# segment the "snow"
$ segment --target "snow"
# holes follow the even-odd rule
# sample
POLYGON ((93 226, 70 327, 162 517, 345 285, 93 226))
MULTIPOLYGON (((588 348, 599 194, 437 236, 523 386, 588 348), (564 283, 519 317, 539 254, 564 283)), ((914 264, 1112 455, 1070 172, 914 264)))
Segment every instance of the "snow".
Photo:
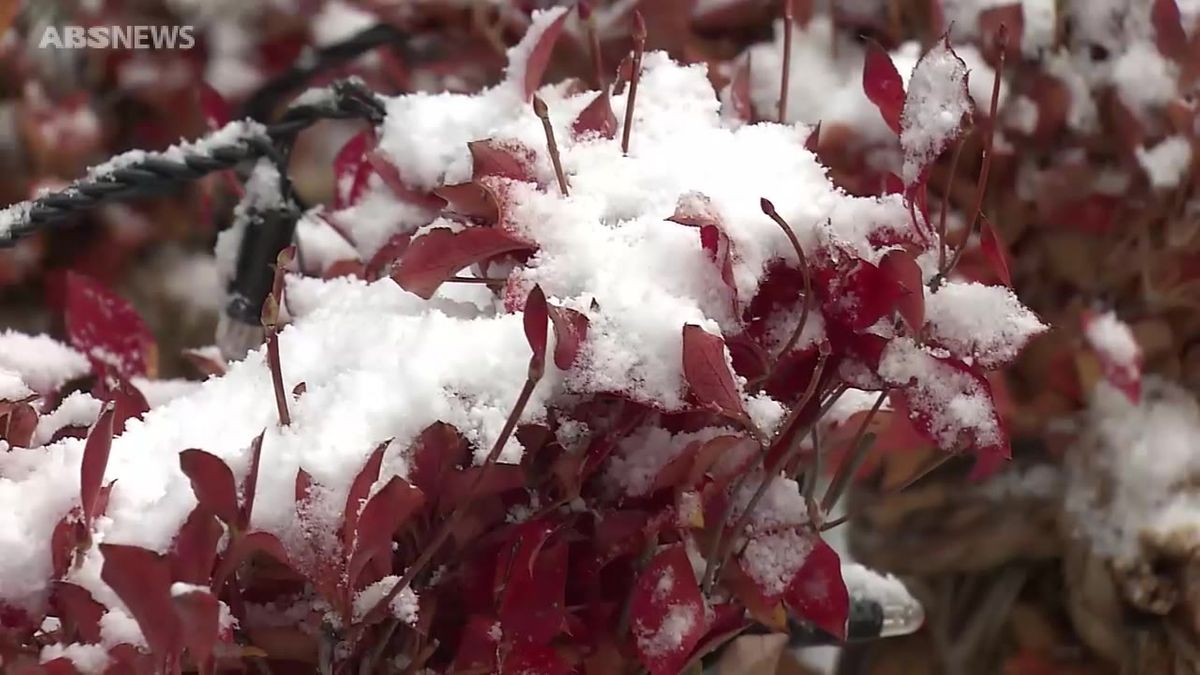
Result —
POLYGON ((961 357, 969 357, 986 367, 1011 362, 1030 339, 1048 329, 1029 309, 1025 308, 1012 290, 1003 286, 990 286, 978 283, 949 282, 942 285, 937 291, 926 296, 926 326, 934 342, 961 357))
POLYGON ((1123 563, 1134 563, 1145 546, 1155 544, 1185 551, 1193 550, 1200 538, 1200 496, 1187 480, 1200 469, 1200 451, 1195 440, 1200 437, 1200 406, 1189 392, 1156 377, 1145 378, 1141 403, 1135 405, 1121 392, 1102 381, 1093 392, 1085 423, 1088 435, 1069 455, 1065 509, 1072 519, 1076 534, 1085 538, 1096 553, 1123 563))
MULTIPOLYGON (((382 600, 401 578, 392 574, 383 578, 366 587, 355 595, 353 605, 353 615, 356 621, 365 616, 378 602, 382 600)), ((419 603, 417 596, 410 588, 406 587, 393 598, 389 604, 393 616, 408 625, 415 625, 418 619, 419 603)))
POLYGON ((1150 148, 1140 147, 1135 150, 1138 162, 1145 172, 1152 186, 1156 189, 1171 189, 1177 187, 1183 179, 1192 163, 1193 155, 1191 142, 1183 135, 1172 135, 1150 148))
POLYGON ((22 401, 34 395, 34 393, 24 382, 18 374, 5 370, 0 370, 0 401, 22 401))
POLYGON ((295 239, 304 271, 318 276, 333 263, 343 260, 358 260, 359 254, 353 246, 316 212, 311 211, 304 214, 297 223, 295 239))
POLYGON ((98 418, 102 405, 101 401, 84 392, 73 392, 63 399, 54 411, 40 416, 34 435, 34 444, 41 445, 48 443, 55 433, 65 427, 76 426, 90 427, 98 418))
POLYGON ((892 574, 877 572, 857 563, 844 563, 842 567, 842 577, 852 601, 870 600, 886 606, 899 606, 917 603, 903 583, 892 574))
POLYGON ((16 375, 30 388, 41 394, 52 393, 68 381, 86 375, 90 370, 89 362, 84 355, 70 347, 46 335, 32 336, 6 329, 0 336, 0 369, 16 375))
POLYGON ((737 430, 729 428, 710 428, 699 431, 673 435, 659 426, 649 425, 635 431, 622 440, 611 458, 603 480, 615 493, 636 497, 649 493, 660 470, 681 454, 693 443, 702 443, 722 435, 735 435, 737 430))
POLYGON ((58 658, 68 658, 80 673, 87 675, 103 673, 110 662, 106 647, 94 644, 70 643, 72 644, 51 644, 44 647, 39 656, 39 661, 43 663, 58 658))
POLYGON ((923 169, 935 160, 940 153, 964 128, 964 121, 972 112, 972 102, 964 87, 969 73, 965 64, 943 41, 935 44, 918 62, 909 79, 905 106, 901 118, 901 143, 904 153, 902 176, 906 185, 912 185, 918 180, 923 169))
POLYGON ((940 0, 944 19, 953 40, 957 41, 975 38, 979 36, 979 18, 981 13, 987 10, 1014 4, 1021 5, 1023 20, 1023 32, 1021 38, 1022 51, 1029 56, 1036 56, 1040 50, 1052 45, 1055 37, 1056 17, 1055 0, 973 0, 940 0))
POLYGON ((1136 113, 1144 113, 1148 110, 1166 105, 1177 95, 1178 66, 1165 58, 1151 42, 1137 42, 1113 63, 1112 81, 1122 101, 1136 113))
POLYGON ((932 353, 908 337, 892 339, 885 348, 878 371, 887 381, 899 384, 912 383, 906 391, 909 404, 914 412, 928 418, 930 431, 941 448, 956 448, 961 431, 972 430, 978 446, 988 446, 1000 443, 1003 435, 988 393, 979 382, 969 375, 937 359, 932 353))
MULTIPOLYGON (((885 252, 870 242, 876 230, 908 231, 912 224, 901 197, 854 198, 832 187, 816 158, 804 148, 808 129, 774 124, 746 126, 725 123, 703 65, 680 66, 658 52, 646 54, 630 154, 606 138, 574 140, 568 127, 595 94, 551 85, 542 89, 572 188, 570 197, 522 183, 492 180, 507 196, 503 227, 539 243, 537 252, 509 277, 509 288, 526 289, 539 283, 552 303, 586 313, 590 332, 574 367, 565 373, 550 364, 521 417, 522 424, 545 421, 548 410, 600 392, 621 394, 675 413, 688 407, 682 368, 681 328, 692 323, 717 335, 744 329, 694 229, 668 222, 681 198, 698 191, 710 198, 734 249, 733 278, 739 297, 753 297, 769 262, 794 256, 787 239, 760 210, 760 198, 769 197, 807 250, 832 241, 846 252, 876 263, 885 252)), ((325 488, 317 522, 334 522, 352 479, 373 447, 389 439, 381 480, 408 473, 404 453, 416 435, 436 420, 460 430, 480 462, 497 439, 526 379, 529 351, 521 319, 481 285, 449 284, 425 301, 388 280, 289 278, 285 295, 292 320, 278 336, 285 392, 305 382, 306 392, 288 401, 293 424, 280 429, 269 371, 261 348, 184 395, 163 402, 113 440, 105 481, 115 481, 106 517, 96 522, 92 542, 130 544, 164 552, 196 501, 178 465, 177 452, 198 447, 225 460, 239 481, 248 470, 248 446, 265 428, 262 455, 271 470, 260 473, 252 527, 278 534, 287 548, 300 549, 293 498, 295 473, 302 467, 325 488)), ((512 79, 474 96, 411 94, 389 99, 380 148, 413 189, 425 190, 471 178, 468 142, 486 138, 521 143, 537 152, 534 172, 544 185, 554 184, 541 123, 512 79)), ((46 447, 0 453, 0 580, 0 600, 32 608, 45 600, 50 566, 49 531, 76 500, 83 441, 67 438, 46 447)), ((337 214, 362 254, 398 232, 411 232, 430 223, 432 215, 402 204, 380 181, 371 181, 361 204, 337 214)), ((103 556, 94 545, 70 577, 111 609, 104 619, 109 636, 137 634, 99 574, 103 556)), ((794 481, 775 480, 750 525, 808 522, 806 508, 794 481)), ((669 457, 677 439, 655 439, 654 462, 622 453, 628 473, 619 482, 644 482, 654 463, 669 457)), ((770 428, 781 412, 771 401, 742 395, 756 422, 770 428)), ((224 273, 232 263, 237 232, 222 234, 217 264, 224 273)), ((500 461, 517 462, 524 448, 510 437, 500 461)), ((253 188, 250 198, 272 203, 272 192, 253 188)), ((217 135, 256 133, 235 123, 217 135)), ((613 109, 622 120, 627 98, 614 96, 613 109)), ((538 14, 533 35, 557 14, 538 14)), ((271 168, 261 164, 255 175, 267 182, 271 168)), ((675 628, 700 617, 679 616, 675 628)))
POLYGON ((636 637, 641 650, 651 657, 658 656, 678 651, 686 638, 703 618, 699 606, 688 604, 678 604, 670 607, 665 618, 656 630, 649 630, 639 623, 636 627, 636 637))
POLYGON ((144 396, 148 405, 153 408, 163 405, 174 399, 193 393, 200 387, 200 382, 181 379, 163 379, 157 380, 140 377, 134 377, 132 383, 144 396))
POLYGON ((131 150, 116 156, 101 164, 90 168, 87 173, 88 179, 93 180, 104 178, 115 171, 141 162, 150 157, 157 157, 165 160, 179 162, 189 155, 207 156, 214 148, 229 146, 245 140, 266 137, 266 128, 261 124, 248 119, 244 121, 233 121, 195 141, 181 141, 160 152, 152 153, 142 150, 131 150))
POLYGON ((1120 320, 1115 313, 1110 311, 1086 321, 1084 327, 1084 336, 1090 346, 1115 365, 1133 368, 1137 368, 1141 358, 1141 350, 1128 324, 1120 320))
POLYGON ((791 529, 781 531, 752 538, 746 546, 741 559, 747 573, 767 596, 777 596, 783 593, 804 564, 815 545, 812 535, 791 529))

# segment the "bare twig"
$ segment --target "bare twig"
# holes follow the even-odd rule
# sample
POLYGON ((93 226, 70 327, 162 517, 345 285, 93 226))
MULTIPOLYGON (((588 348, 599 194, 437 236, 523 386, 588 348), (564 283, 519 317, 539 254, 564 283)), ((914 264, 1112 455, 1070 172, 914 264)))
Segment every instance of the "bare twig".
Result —
POLYGON ((640 77, 642 61, 647 34, 644 20, 640 12, 635 11, 634 16, 635 23, 634 34, 634 44, 632 66, 629 91, 626 104, 624 126, 622 134, 622 154, 628 154, 631 133, 633 121, 633 114, 640 77))
POLYGON ((940 269, 930 282, 930 290, 936 290, 950 273, 954 270, 962 256, 972 235, 976 229, 983 206, 992 160, 1000 88, 1007 49, 1007 27, 1001 23, 997 37, 999 48, 999 59, 995 73, 989 111, 989 117, 983 139, 984 144, 982 162, 976 188, 976 197, 962 242, 956 249, 953 257, 949 263, 940 269))
POLYGON ((945 265, 946 243, 946 224, 949 207, 950 195, 952 191, 957 173, 963 147, 966 139, 965 138, 956 145, 952 159, 950 173, 943 195, 937 231, 939 246, 938 269, 943 269, 945 265))
POLYGON ((833 508, 864 460, 874 440, 873 436, 867 440, 869 426, 880 408, 887 397, 887 390, 880 393, 872 407, 864 418, 849 447, 853 454, 845 459, 839 467, 832 482, 827 489, 822 501, 822 508, 826 513, 833 508))
POLYGON ((548 148, 560 190, 564 196, 569 196, 568 184, 563 169, 559 151, 554 134, 553 128, 549 118, 548 109, 544 101, 536 95, 533 98, 533 107, 542 124, 546 138, 548 148))
POLYGON ((780 124, 786 124, 789 93, 790 69, 792 51, 793 31, 793 0, 783 0, 784 38, 781 84, 778 113, 780 124))
POLYGON ((788 239, 797 255, 803 276, 804 292, 804 303, 802 307, 800 320, 774 361, 776 365, 793 348, 800 338, 806 325, 808 318, 813 295, 812 290, 811 272, 805 254, 795 233, 785 220, 779 215, 772 202, 763 197, 760 201, 760 207, 765 215, 771 218, 780 228, 788 239))

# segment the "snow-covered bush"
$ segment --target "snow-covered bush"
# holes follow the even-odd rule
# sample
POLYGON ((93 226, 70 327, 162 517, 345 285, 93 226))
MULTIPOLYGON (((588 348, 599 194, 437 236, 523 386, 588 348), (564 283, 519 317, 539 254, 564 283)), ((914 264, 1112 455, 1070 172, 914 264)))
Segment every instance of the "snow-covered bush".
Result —
MULTIPOLYGON (((135 672, 261 659, 371 672, 385 662, 409 672, 611 673, 636 662, 655 675, 679 672, 754 622, 778 628, 787 614, 843 637, 849 600, 837 554, 820 538, 825 519, 870 443, 869 426, 886 399, 893 416, 947 452, 971 455, 978 478, 990 474, 1009 454, 1006 424, 995 404, 987 371, 1005 365, 1043 325, 1006 287, 954 279, 959 253, 925 202, 929 167, 975 123, 990 134, 995 111, 974 105, 966 67, 946 40, 920 58, 907 85, 882 51, 867 63, 865 90, 898 140, 903 157, 883 196, 857 197, 833 186, 812 150, 817 140, 808 126, 747 122, 734 96, 723 106, 704 69, 637 47, 610 86, 590 91, 576 80, 541 86, 551 52, 573 13, 559 8, 536 14, 501 83, 475 94, 409 94, 387 99, 384 123, 352 139, 338 156, 335 204, 305 214, 295 250, 279 257, 277 288, 266 306, 267 345, 230 365, 206 352, 193 355, 215 377, 177 390, 145 378, 153 342, 124 304, 81 277, 68 282, 67 328, 74 349, 39 341, 30 358, 3 364, 6 452, 0 456, 0 649, 5 663, 52 672, 135 672), (816 475, 838 449, 844 455, 829 493, 815 495, 816 475), (62 395, 62 384, 91 368, 94 393, 62 395)), ((224 266, 244 232, 234 228, 217 245, 224 266)), ((1004 256, 992 245, 990 259, 1001 270, 1004 256)))

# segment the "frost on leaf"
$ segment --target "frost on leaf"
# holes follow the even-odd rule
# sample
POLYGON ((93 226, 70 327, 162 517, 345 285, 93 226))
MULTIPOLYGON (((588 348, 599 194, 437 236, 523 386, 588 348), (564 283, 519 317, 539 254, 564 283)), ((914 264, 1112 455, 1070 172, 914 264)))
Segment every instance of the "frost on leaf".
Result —
POLYGON ((922 182, 930 165, 965 132, 972 109, 972 102, 968 88, 968 70, 964 63, 953 50, 946 39, 942 39, 921 57, 912 73, 901 119, 900 140, 904 156, 902 174, 904 184, 910 188, 922 182))
POLYGON ((1045 331, 1047 327, 1027 308, 1021 303, 1012 290, 1003 286, 989 286, 978 283, 948 282, 928 297, 926 303, 926 329, 930 342, 946 349, 958 359, 972 359, 975 364, 987 370, 1009 364, 1033 337, 1045 331))
POLYGON ((684 546, 676 545, 662 550, 653 557, 638 577, 633 592, 631 606, 631 625, 639 658, 652 675, 676 675, 686 662, 693 649, 708 630, 708 610, 699 588, 684 546))
POLYGON ((797 618, 809 622, 840 640, 844 640, 846 636, 846 625, 849 608, 849 595, 842 577, 841 563, 836 552, 822 540, 817 538, 803 565, 795 575, 785 594, 785 603, 797 618))
POLYGON ((1083 332, 1085 340, 1100 362, 1102 373, 1108 383, 1123 393, 1132 401, 1136 403, 1141 395, 1142 363, 1142 352, 1129 326, 1118 318, 1114 312, 1099 314, 1088 312, 1083 315, 1083 332))
POLYGON ((978 460, 975 477, 981 478, 982 466, 994 467, 996 460, 1010 457, 1007 433, 996 409, 989 382, 978 370, 954 358, 936 355, 907 337, 893 339, 884 350, 880 361, 879 374, 895 389, 892 399, 897 408, 905 410, 915 429, 942 449, 949 451, 972 449, 978 460))
POLYGON ((93 371, 102 376, 114 375, 126 380, 152 372, 156 366, 156 346, 154 338, 137 312, 129 303, 99 283, 84 276, 72 272, 67 274, 65 314, 66 329, 71 345, 86 355, 92 364, 93 371))

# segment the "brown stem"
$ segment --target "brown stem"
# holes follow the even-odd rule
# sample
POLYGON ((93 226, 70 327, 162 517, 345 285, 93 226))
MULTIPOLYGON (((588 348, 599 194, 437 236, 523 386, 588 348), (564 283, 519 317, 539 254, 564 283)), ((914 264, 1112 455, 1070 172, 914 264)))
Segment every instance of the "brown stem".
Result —
POLYGON ((992 160, 1000 87, 1007 49, 1007 26, 1001 23, 998 33, 999 58, 994 78, 987 125, 983 140, 984 144, 981 167, 977 182, 975 202, 963 241, 956 249, 952 260, 936 274, 930 283, 931 290, 936 290, 956 266, 961 258, 972 235, 976 229, 983 206, 992 160))
MULTIPOLYGON (((631 618, 633 592, 630 592, 623 603, 621 612, 619 616, 616 633, 617 640, 621 640, 628 630, 631 618)), ((647 538, 646 544, 637 561, 635 567, 636 572, 639 573, 645 567, 652 555, 657 545, 658 540, 657 535, 653 535, 647 538)))
POLYGON ((271 373, 279 422, 281 426, 289 426, 291 422, 287 399, 287 395, 283 380, 280 352, 278 340, 278 325, 279 305, 274 292, 268 296, 264 303, 262 323, 266 334, 267 358, 268 367, 271 373))
POLYGON ((542 374, 542 368, 531 359, 528 377, 507 420, 469 489, 467 496, 442 524, 431 542, 426 545, 418 559, 408 566, 403 575, 392 587, 387 594, 375 604, 355 630, 360 632, 349 641, 353 644, 361 633, 362 628, 370 625, 381 618, 385 609, 396 595, 409 586, 416 575, 426 567, 465 515, 469 505, 512 434, 542 374))
POLYGON ((780 124, 786 124, 789 93, 790 69, 792 51, 793 15, 793 0, 784 0, 783 5, 784 33, 784 45, 781 84, 779 106, 778 111, 780 124))
POLYGON ((622 136, 622 154, 628 154, 629 145, 633 119, 633 114, 640 77, 641 67, 647 34, 643 17, 639 11, 635 11, 634 16, 635 21, 633 59, 631 71, 629 92, 626 105, 624 125, 622 136))
POLYGON ((848 457, 843 461, 830 485, 827 489, 822 501, 822 509, 826 512, 832 509, 865 459, 872 443, 865 441, 868 434, 867 429, 887 397, 887 390, 881 391, 875 402, 860 425, 850 445, 853 455, 848 457))
POLYGON ((552 125, 549 118, 548 109, 544 101, 536 95, 533 98, 533 107, 542 124, 546 138, 549 152, 554 168, 560 190, 564 196, 569 196, 568 184, 562 167, 561 160, 552 125))
POLYGON ((763 213, 769 217, 777 224, 787 237, 797 255, 803 276, 804 292, 804 303, 802 307, 800 320, 774 361, 776 366, 788 352, 795 346, 802 334, 808 319, 812 296, 812 287, 811 274, 806 256, 797 237, 792 229, 788 224, 777 212, 772 202, 763 197, 759 202, 763 213))

